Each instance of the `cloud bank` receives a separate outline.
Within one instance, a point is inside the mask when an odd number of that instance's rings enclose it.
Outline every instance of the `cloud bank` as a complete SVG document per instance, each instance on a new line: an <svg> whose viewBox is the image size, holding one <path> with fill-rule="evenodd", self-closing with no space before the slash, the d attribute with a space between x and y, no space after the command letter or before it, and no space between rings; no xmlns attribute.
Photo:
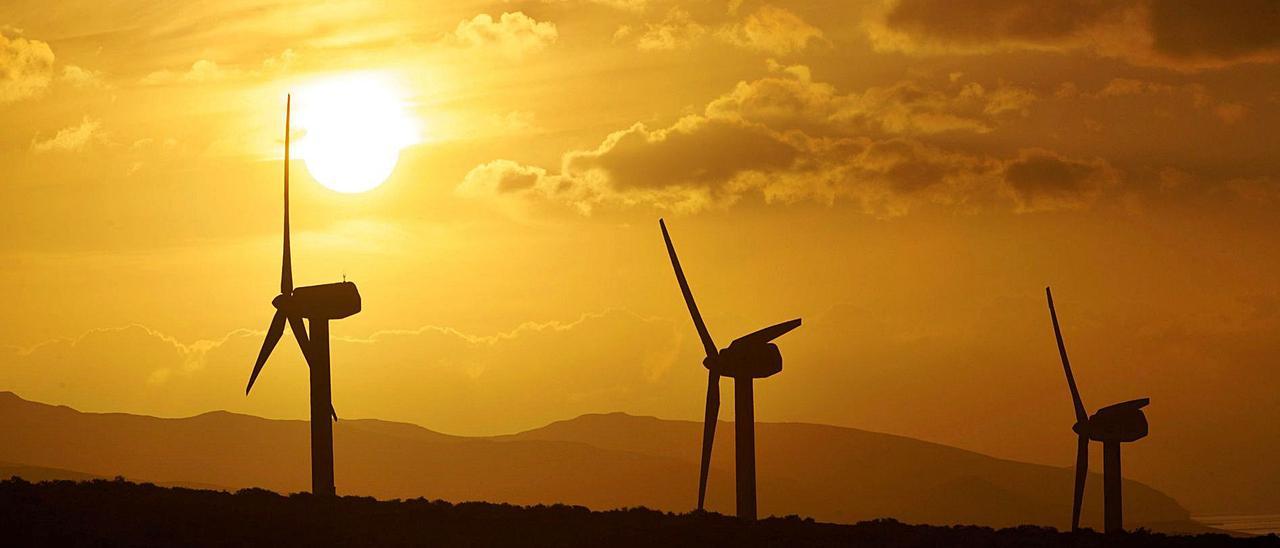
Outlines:
<svg viewBox="0 0 1280 548"><path fill-rule="evenodd" d="M867 27L876 48L918 54L982 53L1001 50L1088 51L1101 56L1120 58L1134 64L1188 70L1218 68L1247 62L1274 63L1280 59L1280 6L1269 0L1246 0L1226 2L1207 0L1058 0L1030 3L1013 0L985 0L978 2L952 2L944 0L899 0L887 4L882 16Z"/></svg>

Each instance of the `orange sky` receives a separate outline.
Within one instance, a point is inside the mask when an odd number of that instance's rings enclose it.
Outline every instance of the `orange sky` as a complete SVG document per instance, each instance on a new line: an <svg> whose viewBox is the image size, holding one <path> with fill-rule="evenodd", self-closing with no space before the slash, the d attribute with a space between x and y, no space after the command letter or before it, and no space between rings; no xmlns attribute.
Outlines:
<svg viewBox="0 0 1280 548"><path fill-rule="evenodd" d="M832 423L918 437L1006 457L1066 466L1073 458L1072 414L1042 296L1051 283L1087 407L1150 395L1151 436L1126 449L1126 474L1166 490L1196 511L1279 511L1280 298L1275 279L1280 260L1280 163L1273 134L1280 123L1280 10L1274 1L1052 1L1033 9L1013 0L862 2L571 0L483 3L235 1L162 6L117 0L57 3L11 0L0 6L0 269L6 300L0 337L0 390L83 409L182 416L217 408L281 418L307 415L305 366L287 338L247 399L242 392L278 287L280 138L284 94L335 79L375 78L394 94L416 131L387 182L370 192L343 195L318 185L303 161L294 162L294 266L299 284L354 279L364 298L364 312L333 325L334 399L340 415L409 421L453 434L505 433L588 412L615 411L700 419L705 373L655 222L665 216L712 333L722 345L755 328L800 315L806 325L779 341L787 365L756 389L757 418Z"/></svg>

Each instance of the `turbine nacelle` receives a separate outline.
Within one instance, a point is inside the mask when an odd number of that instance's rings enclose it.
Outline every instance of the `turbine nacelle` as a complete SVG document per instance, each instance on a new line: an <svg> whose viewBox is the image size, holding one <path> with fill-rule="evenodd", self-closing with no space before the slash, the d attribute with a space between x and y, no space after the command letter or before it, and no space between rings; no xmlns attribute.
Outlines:
<svg viewBox="0 0 1280 548"><path fill-rule="evenodd" d="M1091 440L1103 442L1120 442L1124 443L1136 441L1148 435L1148 423L1144 413L1141 408L1149 404L1149 398L1142 398L1113 405L1099 409L1086 423L1078 423L1072 428L1076 433L1087 436Z"/></svg>
<svg viewBox="0 0 1280 548"><path fill-rule="evenodd" d="M764 378L774 375L782 370L782 356L776 344L766 343L762 345L733 345L721 351L715 356L704 359L703 366L719 375L739 379L749 379Z"/></svg>
<svg viewBox="0 0 1280 548"><path fill-rule="evenodd" d="M782 358L779 348L770 341L800 326L801 320L795 319L759 330L735 340L726 348L704 359L702 365L718 375L739 379L748 379L765 378L778 373L782 370Z"/></svg>
<svg viewBox="0 0 1280 548"><path fill-rule="evenodd" d="M291 295L279 295L272 301L272 305L287 313L310 319L325 320L343 319L361 311L361 299L356 286L353 282L346 281L335 283L307 286L295 288Z"/></svg>

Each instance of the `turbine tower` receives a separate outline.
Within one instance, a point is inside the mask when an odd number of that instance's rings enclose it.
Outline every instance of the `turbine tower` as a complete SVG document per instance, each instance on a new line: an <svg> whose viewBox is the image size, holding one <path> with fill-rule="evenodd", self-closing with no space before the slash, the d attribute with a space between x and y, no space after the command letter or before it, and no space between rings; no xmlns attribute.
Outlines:
<svg viewBox="0 0 1280 548"><path fill-rule="evenodd" d="M330 374L329 321L344 318L358 313L361 309L361 299L355 284L347 281L295 288L293 284L290 245L289 202L289 161L291 96L287 101L285 130L283 251L280 293L271 302L276 311L271 321L245 391L247 396L272 351L282 336L286 321L290 327L308 365L310 374L310 402L312 481L312 494L320 496L332 496L336 495L333 472L332 421L338 419L332 405Z"/></svg>
<svg viewBox="0 0 1280 548"><path fill-rule="evenodd" d="M1141 409L1149 404L1149 398L1137 399L1101 408L1090 417L1085 410L1072 373L1055 310L1051 290L1046 286L1046 294L1058 348L1074 406L1076 421L1072 429L1078 436L1072 519L1072 531L1078 530L1085 484L1088 473L1089 445L1090 440L1103 442L1104 452L1104 488L1105 532L1109 533L1123 531L1121 457L1120 444L1135 441L1146 436L1148 432L1148 424L1145 415Z"/></svg>
<svg viewBox="0 0 1280 548"><path fill-rule="evenodd" d="M703 364L708 370L708 379L705 409L697 509L703 511L712 448L719 409L719 380L721 376L733 377L735 390L736 488L736 506L738 518L753 520L757 517L755 470L753 379L769 377L782 370L782 358L777 346L769 342L801 325L801 319L795 319L762 329L735 340L726 349L718 350L699 312L664 222L660 218L660 226L678 283L706 354Z"/></svg>

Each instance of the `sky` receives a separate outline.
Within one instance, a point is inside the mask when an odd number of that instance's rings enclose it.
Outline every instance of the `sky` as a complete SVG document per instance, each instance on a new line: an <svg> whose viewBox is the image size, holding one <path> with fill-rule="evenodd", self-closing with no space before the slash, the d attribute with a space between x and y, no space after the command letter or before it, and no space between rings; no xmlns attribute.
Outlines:
<svg viewBox="0 0 1280 548"><path fill-rule="evenodd" d="M0 8L0 272L6 303L0 314L0 390L84 410L187 416L218 409L282 418L307 416L306 365L287 334L248 397L243 390L278 293L284 102L296 93L292 205L294 275L300 285L352 279L361 289L363 312L332 324L334 404L340 416L407 421L456 435L510 433L591 412L617 412L700 420L706 377L697 338L672 274L656 221L665 217L703 314L719 346L760 327L801 316L804 326L780 339L785 370L755 387L757 420L819 422L905 435L1014 459L1068 467L1074 459L1073 413L1043 298L1050 284L1086 407L1150 396L1151 436L1125 448L1125 474L1167 491L1195 512L1280 512L1280 289L1280 160L1274 135L1280 117L1280 5L1272 0L1013 1L565 0L424 3L407 1L45 2L10 0ZM361 172L388 153L395 163L384 183L360 194L331 191L324 159ZM391 118L373 132L323 130L320 120L344 114L358 120ZM354 102L322 100L345 85L370 91ZM725 381L721 419L731 419L732 392Z"/></svg>

